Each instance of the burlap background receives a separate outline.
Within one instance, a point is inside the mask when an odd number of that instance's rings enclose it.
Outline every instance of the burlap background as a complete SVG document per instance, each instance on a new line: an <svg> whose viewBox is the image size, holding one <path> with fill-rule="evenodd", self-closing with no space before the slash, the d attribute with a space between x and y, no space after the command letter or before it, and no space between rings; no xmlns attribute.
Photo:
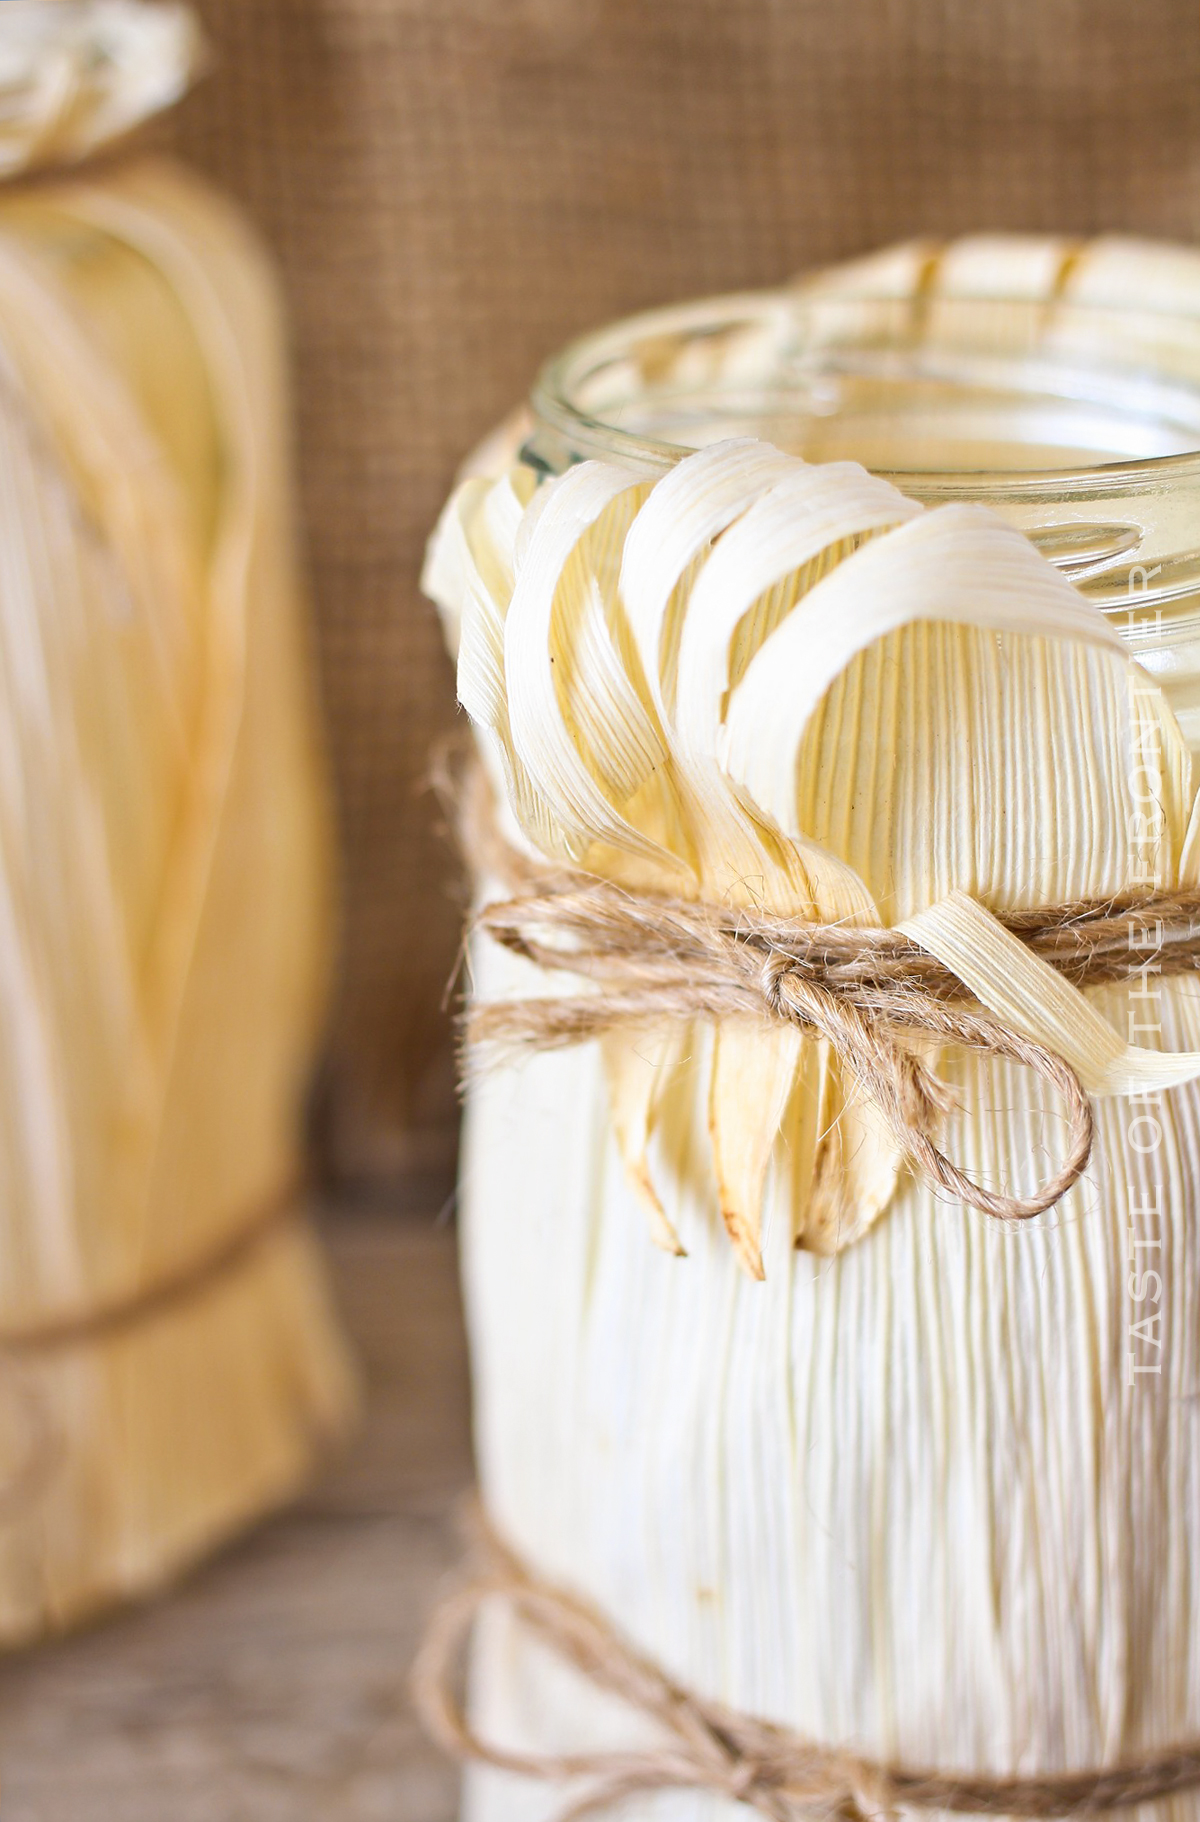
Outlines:
<svg viewBox="0 0 1200 1822"><path fill-rule="evenodd" d="M185 149L245 200L281 257L291 292L298 360L302 479L346 855L345 960L325 1092L327 1142L340 1169L362 1174L439 1171L452 1154L454 1103L442 990L454 954L457 915L429 801L417 793L431 739L451 722L453 690L433 616L416 589L422 545L461 454L526 388L540 357L579 329L646 303L775 280L804 265L916 232L995 227L1118 229L1189 239L1200 231L1200 13L1195 0L571 0L201 0L221 63L179 123Z"/></svg>

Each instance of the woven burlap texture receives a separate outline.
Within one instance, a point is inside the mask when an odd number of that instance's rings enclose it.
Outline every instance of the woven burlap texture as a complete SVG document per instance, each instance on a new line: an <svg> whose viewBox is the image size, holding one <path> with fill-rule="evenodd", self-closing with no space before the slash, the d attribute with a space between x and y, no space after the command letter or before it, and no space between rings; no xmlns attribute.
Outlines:
<svg viewBox="0 0 1200 1822"><path fill-rule="evenodd" d="M424 541L461 455L525 390L542 356L578 331L644 304L775 281L804 266L908 235L992 228L1131 232L1193 240L1200 228L1200 17L1194 0L992 0L443 0L202 0L219 65L179 119L181 147L245 200L283 262L295 327L302 485L345 856L344 970L327 1077L328 1136L337 1163L362 1174L439 1165L450 1156L455 1112L448 1018L441 1001L457 943L459 906L433 800L419 791L431 743L453 720L453 682L417 578Z"/></svg>

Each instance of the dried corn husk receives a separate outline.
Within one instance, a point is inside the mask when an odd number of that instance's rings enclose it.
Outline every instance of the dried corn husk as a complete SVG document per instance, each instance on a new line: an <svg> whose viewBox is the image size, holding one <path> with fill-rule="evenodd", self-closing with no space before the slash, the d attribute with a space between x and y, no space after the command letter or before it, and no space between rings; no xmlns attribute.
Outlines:
<svg viewBox="0 0 1200 1822"><path fill-rule="evenodd" d="M1200 846L1194 761L1174 711L1098 613L1017 534L973 507L921 509L849 462L816 467L748 441L705 448L662 477L590 462L534 491L523 470L467 480L438 528L426 575L458 650L460 686L516 841L623 881L809 916L903 924L969 968L983 997L1071 1048L1097 1096L1098 1141L1090 1172L1051 1215L1013 1231L943 1202L907 1172L822 1047L756 1027L691 1028L547 1055L472 1083L463 1171L464 1263L475 1364L480 1475L494 1520L543 1573L583 1592L672 1673L702 1694L883 1759L997 1772L1094 1766L1197 1733L1200 1703L1190 1564L1200 1544L1192 1411L1200 1313L1192 1212L1200 1154L1200 991L1191 977L1161 983L1159 1031L1142 1034L1128 984L1058 998L1017 966L991 914L1197 880ZM473 1683L477 1724L507 1745L550 1752L635 1743L640 1723L551 1661L497 1610L482 1628ZM1059 1118L1038 1084L1003 1061L947 1050L936 1061L960 1102L947 1121L947 1151L991 1186L1023 1187L1057 1145ZM478 1822L552 1815L561 1795L488 1770L470 1777L466 1812ZM528 963L484 946L473 955L472 991L482 998L545 990ZM935 297L930 250L892 253L873 270L881 285ZM1011 246L1013 281L1052 288L1064 263L1044 242ZM718 1798L662 1793L634 1813L681 1819L735 1812ZM957 263L994 286L1006 243L992 241ZM1152 1248L1162 1294L1148 1317L1134 1243ZM1152 1155L1135 1144L1130 1119L1152 1105L1162 1136ZM639 1206L666 1249L640 1243ZM1131 284L1138 249L1112 256ZM1146 787L1159 813L1139 822ZM1134 790L1131 754L1149 768Z"/></svg>
<svg viewBox="0 0 1200 1822"><path fill-rule="evenodd" d="M73 162L104 148L184 95L203 53L201 36L191 9L175 0L149 5L140 0L6 0L0 50L0 173L24 173Z"/></svg>
<svg viewBox="0 0 1200 1822"><path fill-rule="evenodd" d="M295 1488L349 1412L348 1373L312 1240L297 1222L301 1103L322 1011L330 932L328 828L290 516L280 327L272 284L256 247L222 202L167 164L137 164L0 192L0 1044L0 1642L21 1640L152 1585ZM183 85L191 39L176 13L134 6L13 6L0 17L0 79L21 65L40 100L6 119L12 157L74 156ZM110 57L114 30L132 63Z"/></svg>

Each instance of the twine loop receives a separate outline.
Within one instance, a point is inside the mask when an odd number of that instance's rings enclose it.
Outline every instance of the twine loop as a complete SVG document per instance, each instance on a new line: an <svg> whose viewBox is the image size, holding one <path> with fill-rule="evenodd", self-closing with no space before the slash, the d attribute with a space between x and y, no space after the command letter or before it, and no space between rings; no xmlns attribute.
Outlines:
<svg viewBox="0 0 1200 1822"><path fill-rule="evenodd" d="M1075 1070L1041 1045L964 1006L946 1007L936 996L898 985L890 1003L877 997L867 1010L846 992L839 993L815 981L795 957L771 947L760 971L764 1004L769 1014L824 1036L885 1117L907 1157L926 1179L960 1200L1000 1219L1024 1219L1054 1206L1086 1169L1094 1138L1094 1120L1090 1101ZM1068 1109L1068 1148L1065 1162L1035 1194L1025 1198L994 1193L975 1183L938 1148L931 1133L955 1101L952 1093L926 1065L910 1042L916 1033L1006 1057L1032 1068L1060 1092Z"/></svg>
<svg viewBox="0 0 1200 1822"><path fill-rule="evenodd" d="M573 1786L555 1822L577 1822L611 1811L628 1799L663 1789L697 1789L733 1799L773 1822L810 1822L815 1815L850 1822L879 1822L907 1810L1025 1818L1030 1822L1095 1815L1128 1808L1200 1787L1200 1740L1185 1742L1106 1768L1027 1776L943 1772L884 1762L814 1742L784 1726L757 1719L689 1691L641 1651L596 1609L533 1572L476 1511L472 1519L474 1561L469 1578L444 1598L431 1617L410 1678L413 1698L427 1731L451 1755L538 1781ZM458 1659L479 1609L492 1598L505 1600L523 1627L598 1689L619 1698L653 1725L657 1740L645 1748L570 1754L513 1751L485 1739L472 1727L457 1693Z"/></svg>

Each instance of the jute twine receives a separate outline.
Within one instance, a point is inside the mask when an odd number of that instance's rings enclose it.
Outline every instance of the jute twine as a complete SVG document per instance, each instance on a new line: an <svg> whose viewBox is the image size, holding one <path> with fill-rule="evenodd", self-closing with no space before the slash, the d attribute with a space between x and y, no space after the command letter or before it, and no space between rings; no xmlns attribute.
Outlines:
<svg viewBox="0 0 1200 1822"><path fill-rule="evenodd" d="M18 1410L26 1433L18 1463L0 1485L0 1522L22 1515L45 1489L64 1459L62 1439L29 1368L36 1361L117 1338L197 1300L235 1276L268 1241L285 1228L299 1226L305 1216L302 1179L297 1175L243 1216L233 1230L155 1278L124 1293L79 1309L0 1331L0 1378Z"/></svg>
<svg viewBox="0 0 1200 1822"><path fill-rule="evenodd" d="M669 1789L695 1789L736 1800L775 1822L805 1822L815 1815L841 1816L857 1822L906 1810L1033 1818L1076 1817L1131 1807L1200 1787L1200 1741L1188 1741L1109 1768L1030 1776L995 1776L914 1768L820 1745L785 1727L756 1719L694 1694L640 1651L594 1607L536 1575L477 1513L474 1517L475 1557L472 1576L446 1597L433 1614L413 1669L411 1688L418 1711L432 1737L454 1756L543 1782L583 1784L558 1814L557 1822L581 1822L638 1795ZM473 1729L457 1693L459 1654L481 1605L501 1597L530 1633L599 1689L620 1698L657 1727L659 1742L639 1750L557 1754L516 1752L488 1742Z"/></svg>
<svg viewBox="0 0 1200 1822"><path fill-rule="evenodd" d="M1095 1130L1091 1103L1076 1070L1057 1054L988 1013L952 970L897 930L808 923L756 910L627 889L601 877L535 862L509 845L497 827L490 787L479 766L468 766L457 784L459 837L476 872L501 881L510 895L481 906L472 927L549 973L567 972L591 984L567 994L475 1003L465 1015L466 1049L498 1054L572 1046L623 1027L658 1027L679 1021L751 1018L787 1023L827 1039L861 1089L874 1102L916 1173L952 1197L1002 1220L1028 1219L1053 1207L1081 1176L1091 1155ZM1029 1196L1000 1194L975 1183L939 1149L933 1134L954 1098L922 1054L946 1043L1027 1065L1059 1092L1067 1110L1065 1161ZM1000 924L1075 986L1193 972L1200 963L1200 891L1173 891L1065 904L999 917ZM1130 944L1133 921L1155 930L1152 950Z"/></svg>

